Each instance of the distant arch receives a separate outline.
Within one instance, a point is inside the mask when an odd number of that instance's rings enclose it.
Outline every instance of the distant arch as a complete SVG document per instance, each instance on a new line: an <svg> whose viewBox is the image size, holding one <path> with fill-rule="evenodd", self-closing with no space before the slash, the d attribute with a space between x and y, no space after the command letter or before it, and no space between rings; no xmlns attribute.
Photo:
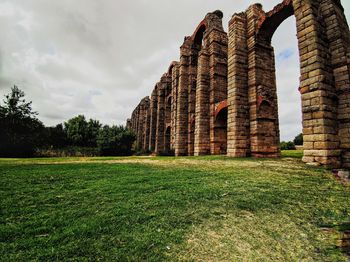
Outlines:
<svg viewBox="0 0 350 262"><path fill-rule="evenodd" d="M170 154L171 150L171 127L169 124L166 129L165 136L165 141L164 145L165 151L167 154Z"/></svg>
<svg viewBox="0 0 350 262"><path fill-rule="evenodd" d="M191 37L193 42L197 44L201 44L204 36L204 33L208 27L208 25L206 19L205 19L203 20L202 20L200 24L199 24Z"/></svg>
<svg viewBox="0 0 350 262"><path fill-rule="evenodd" d="M221 102L217 105L215 112L215 118L217 118L217 116L220 112L222 110L228 107L228 105L227 100L225 100Z"/></svg>
<svg viewBox="0 0 350 262"><path fill-rule="evenodd" d="M259 21L258 24L257 30L258 40L263 41L271 44L271 40L275 32L278 28L285 20L294 15L294 9L292 4L292 0L286 0L279 4L272 10L265 15L261 16Z"/></svg>
<svg viewBox="0 0 350 262"><path fill-rule="evenodd" d="M214 134L215 144L215 154L220 155L226 155L227 151L227 126L228 110L227 106L225 107L221 107L221 108L217 113L215 117L214 131L215 135Z"/></svg>

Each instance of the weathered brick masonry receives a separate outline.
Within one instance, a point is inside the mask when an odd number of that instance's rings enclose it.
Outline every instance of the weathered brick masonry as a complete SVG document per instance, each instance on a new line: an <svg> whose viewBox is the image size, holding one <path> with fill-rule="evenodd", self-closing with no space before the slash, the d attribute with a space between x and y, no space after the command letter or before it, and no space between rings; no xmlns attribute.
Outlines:
<svg viewBox="0 0 350 262"><path fill-rule="evenodd" d="M275 70L275 56L271 41L274 33L280 24L293 14L296 19L301 71L299 91L301 95L302 105L304 145L304 162L339 167L350 168L350 35L343 8L339 0L285 0L271 11L266 13L260 4L251 5L244 13L234 14L230 21L228 35L224 30L222 24L223 12L217 11L207 14L192 35L185 38L180 50L180 62L173 62L155 87L150 98L143 98L126 124L137 134L136 148L157 153L172 152L177 156L192 155L226 154L233 157L280 157L279 128Z"/></svg>

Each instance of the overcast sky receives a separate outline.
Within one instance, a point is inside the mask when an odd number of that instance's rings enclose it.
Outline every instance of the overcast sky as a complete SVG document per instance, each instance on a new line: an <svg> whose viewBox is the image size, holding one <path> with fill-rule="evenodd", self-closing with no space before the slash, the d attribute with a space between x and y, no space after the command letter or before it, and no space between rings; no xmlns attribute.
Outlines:
<svg viewBox="0 0 350 262"><path fill-rule="evenodd" d="M155 84L167 69L171 61L179 59L179 49L185 35L191 35L206 13L219 9L223 11L225 30L232 14L243 11L257 1L237 0L89 0L0 0L0 93L1 97L10 91L10 86L17 85L26 93L28 100L32 100L34 109L39 112L39 118L47 125L55 125L79 114L83 114L87 117L97 119L106 124L124 124L134 108L144 96L150 95ZM282 140L292 139L296 134L301 132L301 119L300 96L298 92L298 80L299 76L297 43L294 16L283 23L275 34L273 40L275 48L278 85L281 135ZM266 12L282 0L262 0ZM342 0L348 20L350 16L350 1Z"/></svg>

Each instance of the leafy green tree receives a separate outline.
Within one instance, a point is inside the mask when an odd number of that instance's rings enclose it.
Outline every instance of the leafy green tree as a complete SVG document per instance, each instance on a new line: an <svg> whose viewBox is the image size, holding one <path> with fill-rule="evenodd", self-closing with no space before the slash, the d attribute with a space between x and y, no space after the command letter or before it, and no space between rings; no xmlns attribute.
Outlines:
<svg viewBox="0 0 350 262"><path fill-rule="evenodd" d="M84 115L79 115L64 123L64 129L66 133L69 143L74 146L87 147L96 147L97 145L96 139L99 131L102 125L98 120L91 119L87 121Z"/></svg>
<svg viewBox="0 0 350 262"><path fill-rule="evenodd" d="M97 144L101 155L108 156L124 156L132 154L132 146L136 138L135 134L128 129L123 126L114 126L110 127L106 125L99 131L97 139Z"/></svg>
<svg viewBox="0 0 350 262"><path fill-rule="evenodd" d="M0 103L0 156L7 157L25 157L34 155L35 148L40 146L42 142L42 137L44 126L36 117L38 114L32 110L32 102L28 102L24 99L25 93L16 86L14 86L9 94L6 95L2 106Z"/></svg>
<svg viewBox="0 0 350 262"><path fill-rule="evenodd" d="M64 128L62 124L59 124L54 127L46 127L46 143L44 143L48 146L55 148L63 148L66 146L67 146L68 141L67 140L67 136L64 130Z"/></svg>
<svg viewBox="0 0 350 262"><path fill-rule="evenodd" d="M88 123L83 115L78 115L64 123L65 128L64 128L67 135L67 137L70 143L75 146L85 146L86 144L86 139L88 131Z"/></svg>
<svg viewBox="0 0 350 262"><path fill-rule="evenodd" d="M295 137L293 141L295 145L303 145L303 134L301 133Z"/></svg>
<svg viewBox="0 0 350 262"><path fill-rule="evenodd" d="M86 145L90 147L97 147L97 138L100 128L101 130L102 124L97 120L90 119L88 123L87 130Z"/></svg>

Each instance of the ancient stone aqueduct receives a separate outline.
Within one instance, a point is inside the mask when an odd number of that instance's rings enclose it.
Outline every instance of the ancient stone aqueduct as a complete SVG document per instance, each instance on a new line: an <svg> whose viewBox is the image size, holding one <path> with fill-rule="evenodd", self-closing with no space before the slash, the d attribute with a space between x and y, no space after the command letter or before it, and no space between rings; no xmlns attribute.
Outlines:
<svg viewBox="0 0 350 262"><path fill-rule="evenodd" d="M302 103L304 149L303 161L312 164L319 164L335 167L350 168L350 33L340 0L285 0L268 13L264 12L260 4L251 5L245 12L234 14L229 23L229 33L225 32L222 25L223 12L217 11L207 14L192 35L185 38L180 50L180 61L171 63L170 67L155 86L150 98L143 98L126 123L137 135L136 146L140 149L157 153L173 151L176 156L225 154L234 157L280 157L279 126L276 87L274 52L271 42L272 36L280 24L294 14L296 20L301 72L299 89Z"/></svg>

